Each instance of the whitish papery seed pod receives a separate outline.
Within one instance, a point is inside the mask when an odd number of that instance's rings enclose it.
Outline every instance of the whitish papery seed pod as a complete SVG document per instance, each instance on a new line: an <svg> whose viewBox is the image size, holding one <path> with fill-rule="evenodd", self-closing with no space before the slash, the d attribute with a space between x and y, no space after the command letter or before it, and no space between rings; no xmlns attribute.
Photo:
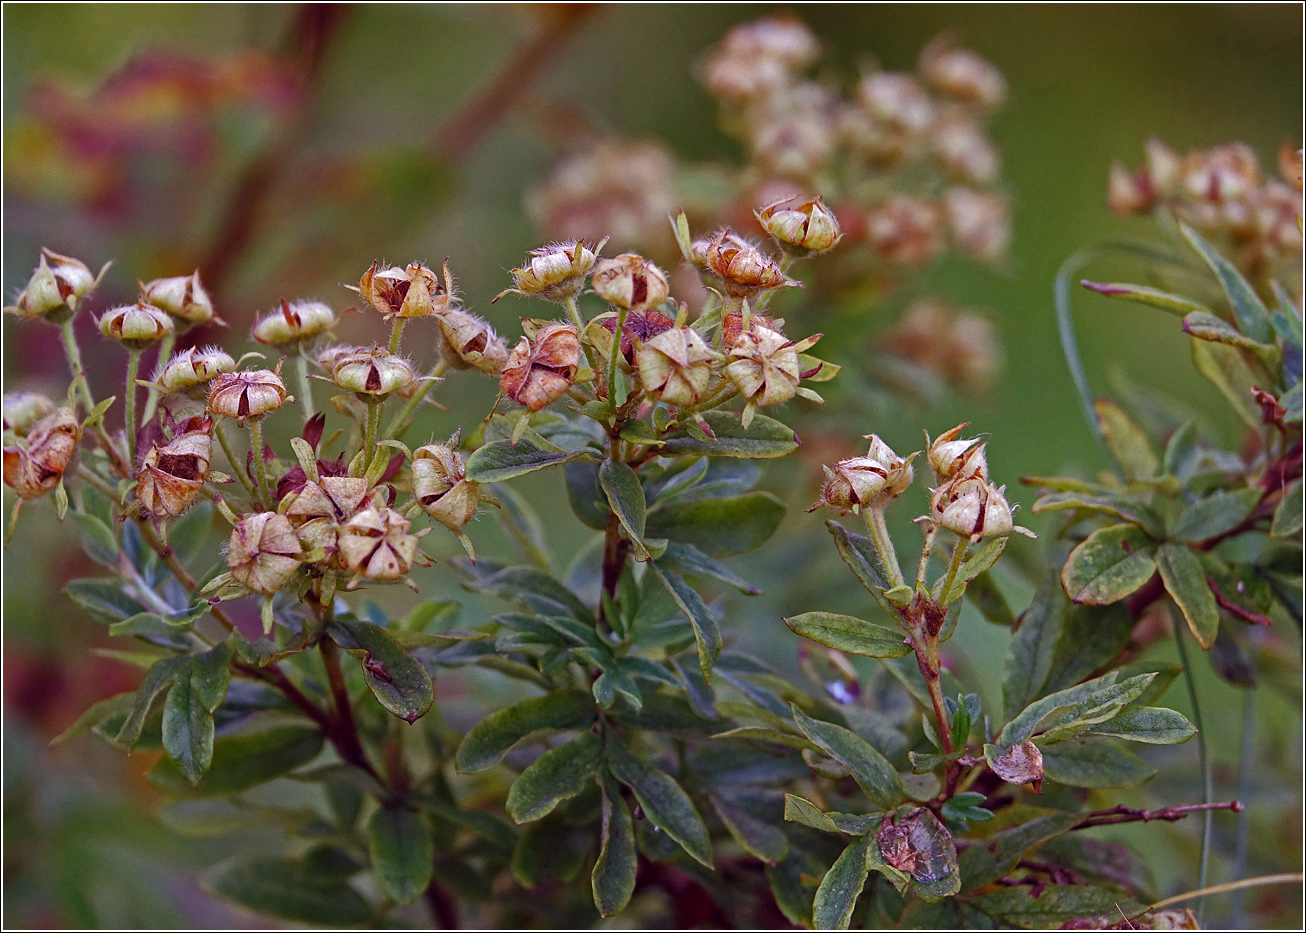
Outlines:
<svg viewBox="0 0 1306 933"><path fill-rule="evenodd" d="M561 397L572 384L580 365L581 353L578 333L572 325L555 323L539 328L533 340L524 336L511 353L502 371L500 382L505 395L532 411L539 411Z"/></svg>
<svg viewBox="0 0 1306 933"><path fill-rule="evenodd" d="M735 297L751 297L760 291L799 284L785 276L777 263L751 243L732 234L729 228L724 228L707 241L704 251L705 268L722 282L726 292Z"/></svg>
<svg viewBox="0 0 1306 933"><path fill-rule="evenodd" d="M378 346L363 349L355 348L355 352L334 360L330 373L332 382L341 388L369 397L383 397L412 386L418 377L414 365L408 360L393 354Z"/></svg>
<svg viewBox="0 0 1306 933"><path fill-rule="evenodd" d="M155 374L154 381L164 394L185 393L206 385L219 376L234 371L235 361L229 354L215 347L197 348L193 347L173 355Z"/></svg>
<svg viewBox="0 0 1306 933"><path fill-rule="evenodd" d="M584 286L586 277L597 261L598 248L592 248L581 239L552 244L530 251L526 265L509 271L514 281L514 287L501 292L495 300L506 294L515 293L561 303L578 295Z"/></svg>
<svg viewBox="0 0 1306 933"><path fill-rule="evenodd" d="M450 309L454 300L454 286L447 260L443 266L443 283L433 270L418 262L413 262L402 268L398 266L381 269L376 261L364 274L357 290L371 305L385 317L415 318L441 314Z"/></svg>
<svg viewBox="0 0 1306 933"><path fill-rule="evenodd" d="M164 311L142 300L138 300L135 304L117 307L105 312L96 322L103 334L120 342L129 348L141 350L176 331L171 316Z"/></svg>
<svg viewBox="0 0 1306 933"><path fill-rule="evenodd" d="M140 285L142 299L187 324L203 324L214 320L215 312L210 296L202 285L198 270L191 275L160 278Z"/></svg>
<svg viewBox="0 0 1306 933"><path fill-rule="evenodd" d="M928 85L942 94L986 110L1000 106L1006 98L1007 88L1005 79L996 66L972 51L956 46L954 38L945 34L930 42L921 53L919 61L920 70Z"/></svg>
<svg viewBox="0 0 1306 933"><path fill-rule="evenodd" d="M53 402L39 393L21 390L3 394L3 431L11 432L20 437L25 437L36 423L54 411L55 407Z"/></svg>
<svg viewBox="0 0 1306 933"><path fill-rule="evenodd" d="M857 86L857 102L864 112L880 125L911 137L922 136L935 121L935 109L928 94L913 76L899 73L877 72L863 78Z"/></svg>
<svg viewBox="0 0 1306 933"><path fill-rule="evenodd" d="M263 345L278 346L298 342L318 336L333 327L337 319L335 311L323 302L313 301L288 302L283 298L278 309L258 318L252 330L252 338Z"/></svg>
<svg viewBox="0 0 1306 933"><path fill-rule="evenodd" d="M809 511L825 505L841 515L870 506L883 498L888 485L887 472L879 462L867 457L858 457L841 461L834 466L825 468L827 478L822 490L820 499Z"/></svg>
<svg viewBox="0 0 1306 933"><path fill-rule="evenodd" d="M824 205L821 197L802 201L789 199L771 204L754 212L763 229L785 248L802 253L821 253L833 248L842 237L839 223L834 213Z"/></svg>
<svg viewBox="0 0 1306 933"><path fill-rule="evenodd" d="M977 477L985 480L989 478L985 452L985 443L981 438L962 439L958 436L969 424L964 423L945 432L928 444L928 459L940 484L958 477L964 478Z"/></svg>
<svg viewBox="0 0 1306 933"><path fill-rule="evenodd" d="M274 512L262 512L245 516L233 530L228 544L227 565L234 580L254 592L269 596L275 594L293 578L301 563L302 549L289 518Z"/></svg>
<svg viewBox="0 0 1306 933"><path fill-rule="evenodd" d="M871 207L866 216L866 239L871 248L890 262L908 266L924 266L940 252L943 240L938 206L933 202L904 195L897 195Z"/></svg>
<svg viewBox="0 0 1306 933"><path fill-rule="evenodd" d="M277 372L268 370L223 373L212 381L208 401L208 411L213 414L236 419L240 424L246 419L261 417L281 407L288 398L285 387Z"/></svg>
<svg viewBox="0 0 1306 933"><path fill-rule="evenodd" d="M591 285L595 293L610 304L619 308L638 311L660 306L669 297L669 288L666 274L657 265L634 253L623 253L613 258L600 261L596 264L591 279Z"/></svg>
<svg viewBox="0 0 1306 933"><path fill-rule="evenodd" d="M38 266L14 304L4 310L29 318L42 318L62 308L75 312L79 303L94 289L99 280L83 262L42 248Z"/></svg>
<svg viewBox="0 0 1306 933"><path fill-rule="evenodd" d="M401 579L409 573L418 550L418 538L409 532L411 524L401 513L387 507L369 506L355 513L340 527L338 560L345 569L367 579L379 581L393 581Z"/></svg>
<svg viewBox="0 0 1306 933"><path fill-rule="evenodd" d="M914 471L911 464L911 458L902 458L875 434L865 436L870 442L866 458L877 464L884 470L886 481L885 495L896 498L909 488L914 478Z"/></svg>
<svg viewBox="0 0 1306 933"><path fill-rule="evenodd" d="M676 407L689 407L705 399L712 377L712 363L716 357L696 331L688 327L673 327L650 338L638 349L636 357L642 386L650 396Z"/></svg>
<svg viewBox="0 0 1306 933"><path fill-rule="evenodd" d="M437 315L437 321L444 339L454 358L448 361L458 368L471 367L487 374L496 376L500 374L508 357L508 351L502 340L484 320L466 311L454 308Z"/></svg>
<svg viewBox="0 0 1306 933"><path fill-rule="evenodd" d="M307 481L283 511L296 525L296 533L304 547L309 550L334 551L338 546L338 524L359 509L368 495L368 481L362 477L326 476L315 482Z"/></svg>
<svg viewBox="0 0 1306 933"><path fill-rule="evenodd" d="M726 373L744 398L761 407L782 403L795 395L800 378L799 355L793 344L781 334L758 324L753 324L750 330L741 333L729 350Z"/></svg>
<svg viewBox="0 0 1306 933"><path fill-rule="evenodd" d="M942 527L964 537L984 537L1009 534L1015 529L1011 508L1005 497L1005 487L998 487L977 476L950 482L938 488L932 498L931 517Z"/></svg>
<svg viewBox="0 0 1306 933"><path fill-rule="evenodd" d="M193 503L203 487L209 470L212 440L212 419L203 415L193 417L182 423L173 439L164 446L153 446L145 456L137 478L136 496L147 515L156 518L174 518L183 514Z"/></svg>
<svg viewBox="0 0 1306 933"><path fill-rule="evenodd" d="M958 250L974 259L986 262L996 262L1007 255L1011 234L1011 206L1000 196L964 187L953 187L944 192L943 203L950 241Z"/></svg>
<svg viewBox="0 0 1306 933"><path fill-rule="evenodd" d="M3 452L3 476L5 484L11 486L20 498L26 500L38 498L53 490L69 467L75 454L81 431L80 423L72 409L61 406L32 425L28 433L26 446L4 447Z"/></svg>
<svg viewBox="0 0 1306 933"><path fill-rule="evenodd" d="M411 466L411 482L413 495L428 515L455 532L466 525L474 516L481 500L480 485L466 479L464 458L448 444L429 444L416 449Z"/></svg>

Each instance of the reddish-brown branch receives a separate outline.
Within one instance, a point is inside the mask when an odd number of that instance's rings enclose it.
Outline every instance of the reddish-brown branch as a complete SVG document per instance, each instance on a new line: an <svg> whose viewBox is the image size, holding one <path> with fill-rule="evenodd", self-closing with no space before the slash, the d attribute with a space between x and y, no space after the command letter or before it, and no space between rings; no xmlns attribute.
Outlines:
<svg viewBox="0 0 1306 933"><path fill-rule="evenodd" d="M337 714L328 735L346 761L363 769L384 786L384 782L368 760L359 736L336 645L329 637L323 637L319 643L319 647L330 685Z"/></svg>
<svg viewBox="0 0 1306 933"><path fill-rule="evenodd" d="M460 925L455 904L450 896L436 880L432 879L423 894L438 928L446 930L460 929Z"/></svg>
<svg viewBox="0 0 1306 933"><path fill-rule="evenodd" d="M1230 601L1218 587L1208 573L1206 577L1208 586L1216 598L1218 604L1224 609L1234 616L1252 624L1267 626L1272 625L1272 620L1265 616L1237 605Z"/></svg>
<svg viewBox="0 0 1306 933"><path fill-rule="evenodd" d="M1133 822L1146 822L1158 820L1170 822L1175 822L1193 813L1206 811L1225 810L1239 812L1245 807L1239 800L1203 804L1181 805L1168 806L1157 810L1146 810L1121 806L1090 813L1079 823L1074 826L1075 830L1104 825Z"/></svg>

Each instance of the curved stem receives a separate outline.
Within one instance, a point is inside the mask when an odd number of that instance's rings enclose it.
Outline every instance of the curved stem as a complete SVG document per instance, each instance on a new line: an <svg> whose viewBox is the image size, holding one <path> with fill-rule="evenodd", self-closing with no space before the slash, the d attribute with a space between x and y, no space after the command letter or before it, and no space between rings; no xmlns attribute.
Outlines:
<svg viewBox="0 0 1306 933"><path fill-rule="evenodd" d="M363 446L364 454L363 469L365 474L371 466L375 453L380 420L380 403L374 402L368 402L366 410L366 416L364 420L364 431Z"/></svg>
<svg viewBox="0 0 1306 933"><path fill-rule="evenodd" d="M439 380L448 367L447 362L443 359L431 369L426 380L420 384L413 394L391 420L385 430L383 439L395 439L405 426L405 422L411 417L420 403Z"/></svg>
<svg viewBox="0 0 1306 933"><path fill-rule="evenodd" d="M605 391L611 404L616 404L613 394L618 367L617 361L621 352L621 341L624 327L629 310L623 307L619 309L608 360L606 371Z"/></svg>
<svg viewBox="0 0 1306 933"><path fill-rule="evenodd" d="M965 554L971 540L967 537L958 536L958 540L955 546L939 591L939 598L943 600L955 581L964 561Z"/></svg>
<svg viewBox="0 0 1306 933"><path fill-rule="evenodd" d="M95 402L84 374L84 367L73 327L73 317L71 316L59 324L65 352L73 379L76 383L88 411L94 408Z"/></svg>
<svg viewBox="0 0 1306 933"><path fill-rule="evenodd" d="M252 418L248 421L251 443L251 451L256 473L258 489L264 508L271 509L275 501L269 483L266 466L263 455L263 445L261 425L261 418Z"/></svg>
<svg viewBox="0 0 1306 933"><path fill-rule="evenodd" d="M129 349L125 391L125 427L129 467L134 470L136 465L136 439L137 435L136 412L136 399L137 391L136 380L138 376L141 353L140 349Z"/></svg>
<svg viewBox="0 0 1306 933"><path fill-rule="evenodd" d="M157 371L161 371L171 357L176 341L176 333L175 331L164 336L160 342L157 359ZM153 417L157 409L159 398L159 390L152 386L148 391L142 418L142 423L148 423Z"/></svg>
<svg viewBox="0 0 1306 933"><path fill-rule="evenodd" d="M925 583L934 540L938 527L931 522L924 533L925 539L917 571L915 583L919 587Z"/></svg>
<svg viewBox="0 0 1306 933"><path fill-rule="evenodd" d="M1252 792L1252 773L1254 762L1256 722L1256 689L1244 689L1242 731L1237 797L1245 806ZM1249 811L1245 807L1238 812L1235 835L1235 847L1231 880L1238 883L1246 873L1249 841ZM1242 888L1238 888L1232 897L1229 926L1234 929L1245 929Z"/></svg>
<svg viewBox="0 0 1306 933"><path fill-rule="evenodd" d="M214 432L236 477L242 484L251 499L256 498L256 491L243 464L237 459L225 430L223 422L219 419L214 419Z"/></svg>
<svg viewBox="0 0 1306 933"><path fill-rule="evenodd" d="M1199 760L1203 781L1203 804L1211 804L1214 798L1213 779L1195 680L1183 632L1184 622L1174 622L1174 633L1193 712L1193 722L1197 729L1196 739L1198 744ZM1207 883L1212 827L1212 811L1206 810L1204 814L1198 884L1199 889L1204 889ZM1198 898L1197 911L1200 919L1204 910L1204 898Z"/></svg>
<svg viewBox="0 0 1306 933"><path fill-rule="evenodd" d="M865 522L882 564L889 577L890 588L906 584L905 583L892 542L887 530L882 509L876 508L869 508L862 511Z"/></svg>
<svg viewBox="0 0 1306 933"><path fill-rule="evenodd" d="M299 400L304 413L305 423L312 419L315 413L312 392L312 382L309 376L307 359L304 353L304 348L302 342L295 356L295 371L297 376Z"/></svg>
<svg viewBox="0 0 1306 933"><path fill-rule="evenodd" d="M585 340L585 324L580 314L576 297L572 296L564 299L563 304L571 324L575 327L585 353L588 364L592 371L599 372L600 368L594 355L594 350Z"/></svg>

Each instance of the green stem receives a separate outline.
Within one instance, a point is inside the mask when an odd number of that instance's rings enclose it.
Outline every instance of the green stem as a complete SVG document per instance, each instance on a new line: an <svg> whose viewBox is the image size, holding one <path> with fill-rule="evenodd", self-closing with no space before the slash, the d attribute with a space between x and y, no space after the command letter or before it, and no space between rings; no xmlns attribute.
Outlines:
<svg viewBox="0 0 1306 933"><path fill-rule="evenodd" d="M967 537L959 536L953 552L939 592L939 598L943 600L952 586L963 564L966 551L971 540Z"/></svg>
<svg viewBox="0 0 1306 933"><path fill-rule="evenodd" d="M862 514L881 563L889 577L890 588L905 585L905 583L892 542L887 530L882 509L873 507L863 510Z"/></svg>
<svg viewBox="0 0 1306 933"><path fill-rule="evenodd" d="M919 563L915 582L918 587L925 583L934 540L937 530L937 526L929 522L925 535L925 539Z"/></svg>
<svg viewBox="0 0 1306 933"><path fill-rule="evenodd" d="M370 468L375 452L380 423L380 414L381 404L377 402L368 402L364 428L363 448L365 452L364 457L364 474Z"/></svg>
<svg viewBox="0 0 1306 933"><path fill-rule="evenodd" d="M1214 799L1213 778L1194 674L1190 661L1183 631L1185 622L1179 621L1173 625L1176 644L1182 665L1193 713L1193 723L1197 730L1196 740L1198 745L1199 763L1203 780L1203 803L1210 804ZM1208 810L1204 812L1198 884L1198 889L1204 889L1207 884L1212 828L1212 811ZM1204 897L1197 900L1197 910L1200 920L1204 911Z"/></svg>
<svg viewBox="0 0 1306 933"><path fill-rule="evenodd" d="M402 334L406 320L405 318L396 316L392 326L392 331L389 343L389 353L394 354L398 354L401 344Z"/></svg>
<svg viewBox="0 0 1306 933"><path fill-rule="evenodd" d="M298 385L299 401L304 412L305 423L312 419L315 413L312 392L312 383L308 370L308 362L304 352L304 347L302 342L295 357L295 368Z"/></svg>
<svg viewBox="0 0 1306 933"><path fill-rule="evenodd" d="M226 433L223 422L219 419L214 419L214 431L228 461L231 466L236 477L244 487L251 500L256 497L256 492L245 467L236 457L229 438Z"/></svg>
<svg viewBox="0 0 1306 933"><path fill-rule="evenodd" d="M1245 805L1237 814L1232 882L1241 881L1246 872L1250 829L1248 800L1252 791L1255 745L1256 717L1256 689L1246 688L1243 697L1243 714L1237 799ZM1235 929L1244 929L1244 901L1242 889L1238 888L1231 899L1230 928Z"/></svg>
<svg viewBox="0 0 1306 933"><path fill-rule="evenodd" d="M571 323L576 329L587 359L590 369L598 373L600 369L595 358L593 349L585 340L585 325L580 315L577 300L574 296L564 299L563 304Z"/></svg>
<svg viewBox="0 0 1306 933"><path fill-rule="evenodd" d="M615 384L618 365L617 361L620 355L620 348L624 325L628 314L628 309L623 307L619 309L607 366L606 377L606 393L611 404L616 404L613 395L613 388Z"/></svg>
<svg viewBox="0 0 1306 933"><path fill-rule="evenodd" d="M84 402L88 411L94 408L95 403L88 384L84 376L84 369L79 348L73 328L73 320L71 316L60 323L60 328L66 355L72 376L77 383Z"/></svg>
<svg viewBox="0 0 1306 933"><path fill-rule="evenodd" d="M384 433L384 439L395 439L402 430L406 422L413 414L419 405L447 369L448 363L443 359L431 369L426 380L422 382L403 406L390 421Z"/></svg>
<svg viewBox="0 0 1306 933"><path fill-rule="evenodd" d="M265 509L272 509L275 501L269 483L266 466L263 456L263 443L261 425L261 418L252 418L248 420L251 445L251 449L256 472L258 489Z"/></svg>
<svg viewBox="0 0 1306 933"><path fill-rule="evenodd" d="M159 347L156 368L160 372L171 356L176 343L176 333L175 331L164 336L160 342ZM151 387L148 391L146 402L142 418L142 423L147 423L153 418L156 411L159 399L159 393L157 388Z"/></svg>
<svg viewBox="0 0 1306 933"><path fill-rule="evenodd" d="M107 497L110 502L117 504L119 500L119 494L112 484L105 480L88 467L79 463L76 468L76 474L85 482Z"/></svg>
<svg viewBox="0 0 1306 933"><path fill-rule="evenodd" d="M141 354L140 349L129 349L125 391L125 426L129 467L134 470L136 465L136 439L137 435L136 412L137 379Z"/></svg>

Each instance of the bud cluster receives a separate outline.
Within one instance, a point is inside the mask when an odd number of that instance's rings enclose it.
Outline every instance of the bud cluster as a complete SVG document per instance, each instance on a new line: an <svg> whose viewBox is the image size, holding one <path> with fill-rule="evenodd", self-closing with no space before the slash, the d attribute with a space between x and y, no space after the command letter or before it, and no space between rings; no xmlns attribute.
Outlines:
<svg viewBox="0 0 1306 933"><path fill-rule="evenodd" d="M1027 530L1013 523L1013 510L1005 496L1005 486L997 486L990 481L985 452L986 443L979 438L965 439L958 437L968 424L962 424L944 433L928 444L928 458L938 484L931 492L930 521L964 538L976 539L1010 534L1014 531L1029 534Z"/></svg>
<svg viewBox="0 0 1306 933"><path fill-rule="evenodd" d="M884 350L911 363L960 391L982 392L989 388L1001 365L1002 349L992 322L977 311L953 309L938 299L924 297L911 302L894 328L877 341Z"/></svg>

